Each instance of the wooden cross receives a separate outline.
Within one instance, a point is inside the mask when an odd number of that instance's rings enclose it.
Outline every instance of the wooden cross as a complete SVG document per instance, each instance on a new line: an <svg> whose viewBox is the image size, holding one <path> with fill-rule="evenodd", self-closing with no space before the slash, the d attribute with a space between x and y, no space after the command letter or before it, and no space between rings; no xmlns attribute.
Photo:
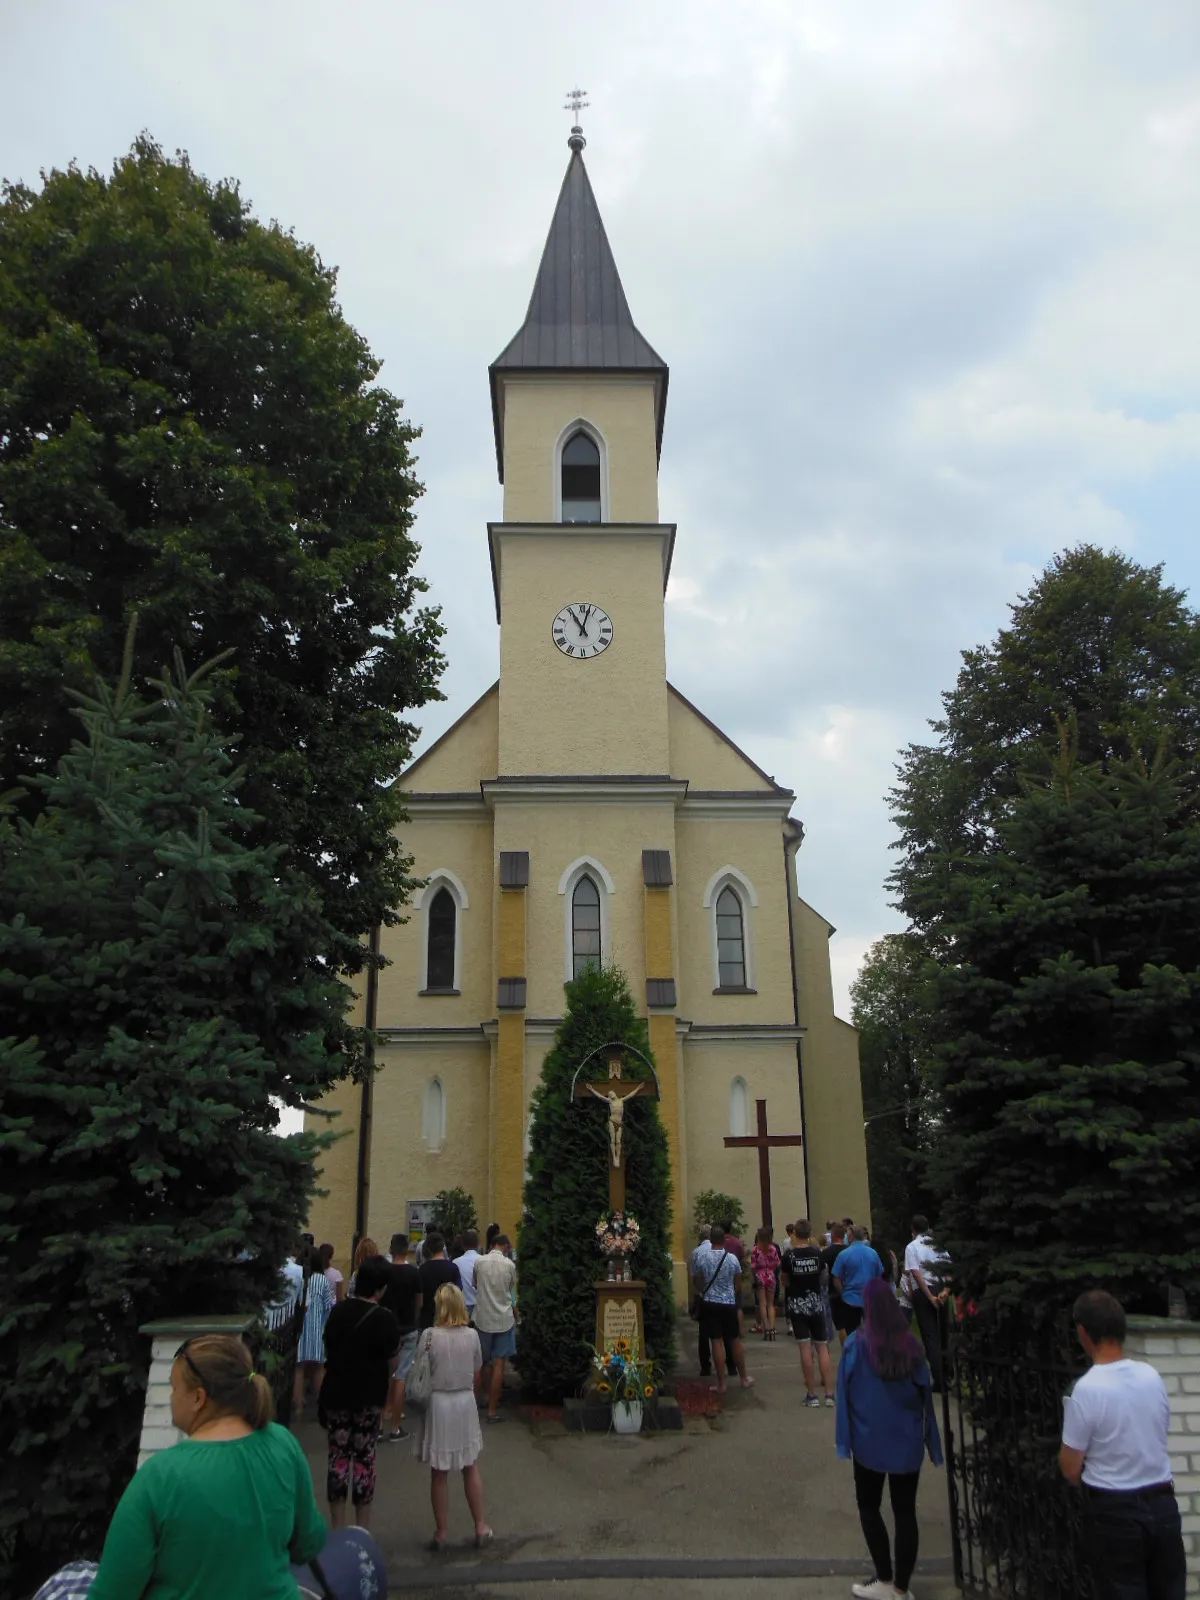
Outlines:
<svg viewBox="0 0 1200 1600"><path fill-rule="evenodd" d="M768 1135L766 1099L760 1099L756 1101L757 1131L754 1136L727 1136L724 1140L725 1146L737 1148L750 1147L757 1148L759 1153L759 1172L763 1226L773 1228L769 1155L770 1148L785 1146L800 1146L803 1142L802 1135Z"/></svg>
<svg viewBox="0 0 1200 1600"><path fill-rule="evenodd" d="M576 1082L573 1096L579 1100L595 1097L609 1106L608 1128L609 1142L609 1209L615 1211L625 1211L625 1164L623 1156L624 1120L625 1102L641 1094L655 1095L655 1084L649 1080L634 1082L622 1079L622 1047L615 1043L608 1051L608 1076L601 1080Z"/></svg>

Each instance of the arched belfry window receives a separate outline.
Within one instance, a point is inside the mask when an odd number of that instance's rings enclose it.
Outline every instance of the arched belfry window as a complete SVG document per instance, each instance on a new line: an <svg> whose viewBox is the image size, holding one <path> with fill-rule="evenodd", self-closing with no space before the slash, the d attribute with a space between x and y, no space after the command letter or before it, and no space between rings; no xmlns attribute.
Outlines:
<svg viewBox="0 0 1200 1600"><path fill-rule="evenodd" d="M572 975L577 979L588 965L599 966L601 962L601 909L599 889L589 874L580 877L573 890L571 906L572 928Z"/></svg>
<svg viewBox="0 0 1200 1600"><path fill-rule="evenodd" d="M601 496L601 458L598 446L586 432L580 429L567 440L561 452L561 518L564 523L599 523L602 519Z"/></svg>
<svg viewBox="0 0 1200 1600"><path fill-rule="evenodd" d="M432 990L453 989L455 985L455 971L457 904L448 888L440 887L429 904L427 919L427 966L426 988Z"/></svg>
<svg viewBox="0 0 1200 1600"><path fill-rule="evenodd" d="M719 984L721 988L744 988L746 983L745 934L742 902L734 889L727 884L721 891L716 902L716 912Z"/></svg>

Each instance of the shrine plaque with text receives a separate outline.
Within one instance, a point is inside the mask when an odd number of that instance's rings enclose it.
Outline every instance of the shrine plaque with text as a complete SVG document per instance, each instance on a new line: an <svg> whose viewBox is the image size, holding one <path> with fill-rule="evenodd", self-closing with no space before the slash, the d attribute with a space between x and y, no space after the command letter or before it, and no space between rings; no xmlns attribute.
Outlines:
<svg viewBox="0 0 1200 1600"><path fill-rule="evenodd" d="M643 1305L644 1281L634 1280L630 1282L599 1282L595 1284L597 1294L596 1347L599 1352L611 1347L618 1338L625 1338L641 1352L645 1352Z"/></svg>

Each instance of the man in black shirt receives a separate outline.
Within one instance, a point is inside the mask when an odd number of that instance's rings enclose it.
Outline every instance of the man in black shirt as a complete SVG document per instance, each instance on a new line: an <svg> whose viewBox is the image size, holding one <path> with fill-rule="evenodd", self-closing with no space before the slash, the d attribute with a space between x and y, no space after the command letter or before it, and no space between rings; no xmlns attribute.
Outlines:
<svg viewBox="0 0 1200 1600"><path fill-rule="evenodd" d="M446 1258L444 1237L436 1232L430 1232L424 1238L423 1257L419 1270L421 1305L418 1327L421 1332L433 1326L436 1314L435 1297L437 1289L449 1281L461 1289L461 1277L457 1265Z"/></svg>
<svg viewBox="0 0 1200 1600"><path fill-rule="evenodd" d="M824 1271L823 1255L812 1243L810 1222L803 1218L794 1226L795 1243L782 1254L782 1268L785 1275L787 1313L798 1345L806 1391L805 1405L811 1409L821 1406L814 1385L814 1345L816 1350L816 1362L827 1408L834 1406L824 1307L821 1292Z"/></svg>
<svg viewBox="0 0 1200 1600"><path fill-rule="evenodd" d="M826 1280L829 1286L828 1292L831 1320L840 1340L844 1344L847 1334L844 1312L845 1308L833 1279L834 1266L838 1258L847 1245L844 1227L842 1223L834 1223L831 1230L833 1238L832 1243L820 1252L821 1261L827 1275Z"/></svg>
<svg viewBox="0 0 1200 1600"><path fill-rule="evenodd" d="M407 1232L392 1235L390 1246L391 1262L388 1269L386 1286L380 1304L395 1317L400 1329L400 1342L383 1418L381 1436L393 1443L410 1437L401 1424L404 1416L405 1381L414 1359L418 1335L418 1318L421 1306L419 1269L408 1259L409 1239Z"/></svg>

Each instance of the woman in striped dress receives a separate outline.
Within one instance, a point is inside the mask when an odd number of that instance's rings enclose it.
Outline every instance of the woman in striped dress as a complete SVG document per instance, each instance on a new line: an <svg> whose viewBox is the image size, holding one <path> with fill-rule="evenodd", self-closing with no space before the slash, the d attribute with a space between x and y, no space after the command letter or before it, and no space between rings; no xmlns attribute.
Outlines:
<svg viewBox="0 0 1200 1600"><path fill-rule="evenodd" d="M324 1374L324 1326L334 1302L334 1293L324 1273L324 1264L317 1250L312 1250L304 1264L304 1280L300 1297L303 1318L296 1358L293 1401L294 1419L298 1424L303 1419L307 1375L311 1374L313 1393L318 1396Z"/></svg>

